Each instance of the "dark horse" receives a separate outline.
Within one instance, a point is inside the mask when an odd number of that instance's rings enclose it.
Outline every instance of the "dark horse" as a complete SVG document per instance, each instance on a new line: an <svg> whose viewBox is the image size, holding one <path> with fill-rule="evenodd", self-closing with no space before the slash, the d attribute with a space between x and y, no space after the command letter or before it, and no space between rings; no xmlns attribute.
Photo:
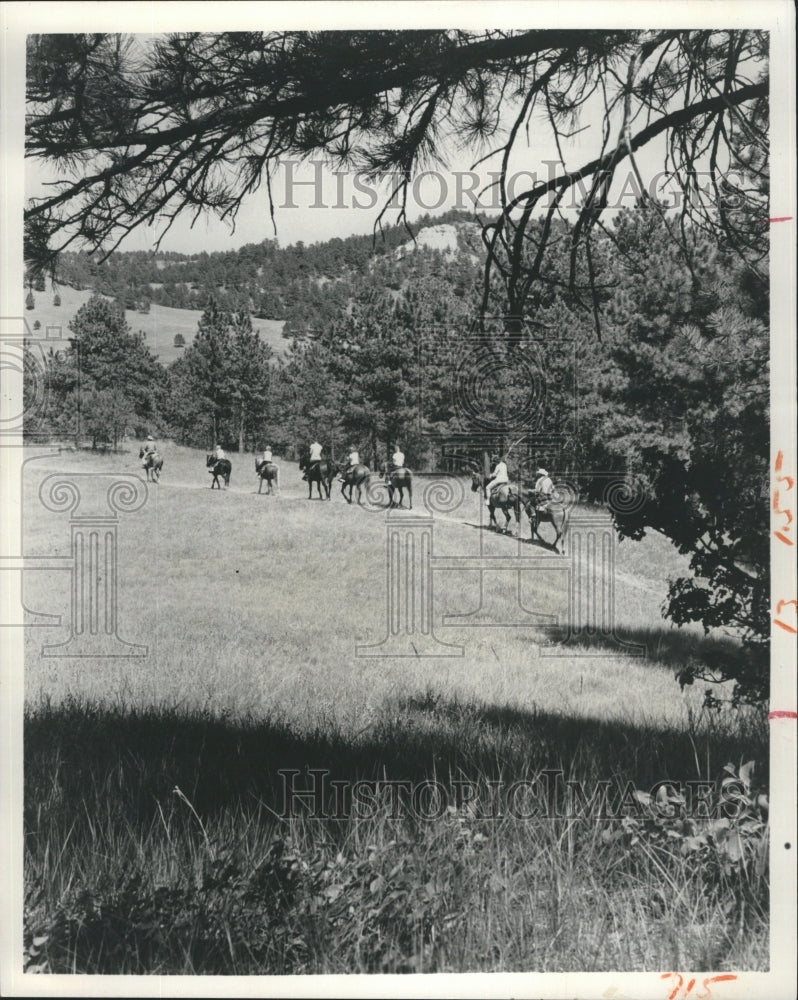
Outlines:
<svg viewBox="0 0 798 1000"><path fill-rule="evenodd" d="M278 483L278 467L272 462L256 460L255 465L256 474L259 478L259 486L258 493L260 494L265 480L267 487L267 496L276 491L275 487Z"/></svg>
<svg viewBox="0 0 798 1000"><path fill-rule="evenodd" d="M389 470L389 466L388 462L383 462L381 468L381 472L383 479L388 483L389 503L390 507L398 506L402 507L405 488L408 493L409 507L412 511L412 476L410 470L403 468L396 468ZM399 499L398 504L395 504L394 499L395 490L399 492Z"/></svg>
<svg viewBox="0 0 798 1000"><path fill-rule="evenodd" d="M502 510L505 516L506 522L503 529L505 533L509 532L511 517L510 510L515 513L516 523L520 525L520 510L523 500L517 489L508 483L500 485L497 489L492 490L489 498L486 491L486 477L482 474L474 472L472 476L472 492L481 492L488 501L490 520L489 525L498 529L495 513L496 509Z"/></svg>
<svg viewBox="0 0 798 1000"><path fill-rule="evenodd" d="M542 521L552 524L556 533L555 540L551 546L556 553L558 549L558 544L562 538L562 551L565 552L565 537L568 525L568 514L567 509L544 495L532 492L526 498L524 502L525 511L530 521L531 529L531 539L538 538L544 545L548 545L539 533L537 528Z"/></svg>
<svg viewBox="0 0 798 1000"><path fill-rule="evenodd" d="M229 488L230 477L232 468L230 460L224 459L218 459L211 454L206 456L206 466L213 477L211 489L215 487L221 490L220 477L224 479L225 488Z"/></svg>
<svg viewBox="0 0 798 1000"><path fill-rule="evenodd" d="M363 484L367 485L371 473L367 466L360 464L355 465L355 466L341 470L342 484L341 492L348 503L352 504L352 496L353 488L357 488L357 503L361 503ZM347 486L349 490L348 496L346 490Z"/></svg>
<svg viewBox="0 0 798 1000"><path fill-rule="evenodd" d="M139 454L140 459L144 458L144 466L148 481L158 482L163 465L163 458L156 452L148 452L145 458L145 453L142 447Z"/></svg>
<svg viewBox="0 0 798 1000"><path fill-rule="evenodd" d="M325 459L317 462L309 463L309 449L304 449L300 455L299 466L300 471L305 471L308 484L308 499L312 499L312 487L315 482L319 499L330 499L332 482L339 471L337 464ZM326 496L321 493L323 488Z"/></svg>

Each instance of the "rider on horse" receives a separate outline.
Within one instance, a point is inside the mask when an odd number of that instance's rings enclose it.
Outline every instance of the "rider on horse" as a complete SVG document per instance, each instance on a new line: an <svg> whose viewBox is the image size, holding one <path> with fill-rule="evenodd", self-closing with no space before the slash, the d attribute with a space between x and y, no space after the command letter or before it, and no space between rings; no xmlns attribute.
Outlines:
<svg viewBox="0 0 798 1000"><path fill-rule="evenodd" d="M554 491L554 485L547 471L544 467L539 467L536 471L537 477L534 488L536 509L540 512L547 512L550 508L550 503L553 497Z"/></svg>
<svg viewBox="0 0 798 1000"><path fill-rule="evenodd" d="M347 473L356 466L360 464L359 454L354 445L350 445L348 459L347 458L348 465L341 471L341 475L344 479Z"/></svg>
<svg viewBox="0 0 798 1000"><path fill-rule="evenodd" d="M405 456L398 444L396 444L394 453L393 453L389 467L389 473L404 468Z"/></svg>
<svg viewBox="0 0 798 1000"><path fill-rule="evenodd" d="M486 496L492 494L503 486L509 484L509 476L506 463L498 455L493 455L492 460L494 467L491 477L485 485Z"/></svg>
<svg viewBox="0 0 798 1000"><path fill-rule="evenodd" d="M225 452L219 444L215 444L214 449L214 457L216 461L219 461L225 459Z"/></svg>
<svg viewBox="0 0 798 1000"><path fill-rule="evenodd" d="M143 469L147 467L150 460L148 456L152 455L154 460L157 455L157 448L152 435L148 435L146 440L143 445L141 450L142 464Z"/></svg>
<svg viewBox="0 0 798 1000"><path fill-rule="evenodd" d="M314 442L310 445L308 465L303 474L302 479L307 480L312 467L315 465L319 465L322 459L323 447L319 442L314 440Z"/></svg>

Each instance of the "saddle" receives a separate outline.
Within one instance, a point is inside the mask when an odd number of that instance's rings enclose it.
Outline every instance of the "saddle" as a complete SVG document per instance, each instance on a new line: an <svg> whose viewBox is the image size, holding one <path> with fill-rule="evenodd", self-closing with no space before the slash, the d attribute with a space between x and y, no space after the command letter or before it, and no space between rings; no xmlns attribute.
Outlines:
<svg viewBox="0 0 798 1000"><path fill-rule="evenodd" d="M512 494L510 484L506 483L501 483L491 488L490 495L490 499L497 503L503 503L508 501Z"/></svg>

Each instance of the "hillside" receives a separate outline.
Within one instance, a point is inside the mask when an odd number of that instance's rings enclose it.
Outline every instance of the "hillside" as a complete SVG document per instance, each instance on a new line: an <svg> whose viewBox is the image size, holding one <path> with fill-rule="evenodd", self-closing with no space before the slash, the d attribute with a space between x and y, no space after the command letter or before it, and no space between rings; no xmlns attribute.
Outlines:
<svg viewBox="0 0 798 1000"><path fill-rule="evenodd" d="M148 314L131 309L125 310L126 320L132 331L144 333L144 343L163 365L167 365L181 356L185 348L175 346L174 339L177 334L183 334L186 347L190 344L196 333L201 310L174 308L151 302ZM78 310L92 296L92 289L74 289L68 286L59 286L60 306L53 305L53 291L34 292L35 308L24 312L29 334L34 339L58 340L70 337L68 325ZM263 340L270 345L276 354L284 352L288 344L282 335L284 321L258 319L255 324ZM41 324L40 329L34 330L36 320Z"/></svg>
<svg viewBox="0 0 798 1000"><path fill-rule="evenodd" d="M127 322L133 331L143 331L147 345L165 365L180 355L182 349L174 347L174 336L181 333L188 346L211 293L224 309L245 309L253 315L253 324L276 353L284 353L289 339L312 336L347 310L352 299L366 288L401 290L414 286L420 276L433 271L464 294L480 258L479 224L467 213L453 212L420 220L411 234L402 226L388 227L375 239L370 236L355 236L306 246L302 243L282 248L270 239L235 250L200 254L117 252L100 264L84 253L65 253L59 267L58 281L62 305L54 307L52 290L34 292L36 307L25 314L31 326L38 319L42 327L65 325L93 291L125 304Z"/></svg>

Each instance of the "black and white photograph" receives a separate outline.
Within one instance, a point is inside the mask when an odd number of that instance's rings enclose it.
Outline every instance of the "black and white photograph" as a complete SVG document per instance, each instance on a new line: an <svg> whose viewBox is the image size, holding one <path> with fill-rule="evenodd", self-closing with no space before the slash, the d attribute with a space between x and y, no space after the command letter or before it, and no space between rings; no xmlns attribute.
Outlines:
<svg viewBox="0 0 798 1000"><path fill-rule="evenodd" d="M688 1000L793 997L796 953L796 483L795 10L788 2L533 3L6 3L3 8L0 366L2 737L2 994L25 996L442 996Z"/></svg>

